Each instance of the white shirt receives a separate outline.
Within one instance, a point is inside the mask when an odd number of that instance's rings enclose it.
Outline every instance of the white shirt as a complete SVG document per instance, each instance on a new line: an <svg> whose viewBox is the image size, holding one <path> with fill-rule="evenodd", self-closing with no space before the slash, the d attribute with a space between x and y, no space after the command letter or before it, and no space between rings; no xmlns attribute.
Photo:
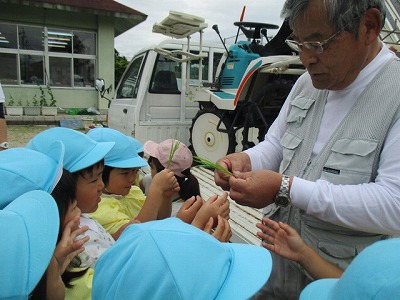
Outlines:
<svg viewBox="0 0 400 300"><path fill-rule="evenodd" d="M389 131L381 154L378 172L375 182L357 185L335 185L323 180L318 180L314 182L294 177L291 187L290 193L292 204L309 214L328 222L363 231L387 234L400 235L400 161L399 157L400 145L400 121L397 121ZM312 158L319 153L358 97L381 68L394 54L382 43L382 49L372 62L365 67L353 83L342 91L330 91L328 97L318 137L314 146ZM278 117L270 128L264 141L252 148L245 151L250 157L253 170L264 169L278 170L282 157L282 148L280 144L280 140L286 130L286 119L289 101L287 99ZM378 98L376 104L380 105ZM307 73L301 76L309 76ZM288 99L293 95L289 94Z"/></svg>
<svg viewBox="0 0 400 300"><path fill-rule="evenodd" d="M102 253L103 253L111 246L116 242L111 235L105 230L101 224L100 224L94 219L90 217L86 214L81 214L80 223L80 228L86 225L90 228L87 231L78 237L80 239L85 236L89 236L91 238L84 245L85 251L79 254L79 256L81 263L80 267L90 267L94 268L95 264Z"/></svg>

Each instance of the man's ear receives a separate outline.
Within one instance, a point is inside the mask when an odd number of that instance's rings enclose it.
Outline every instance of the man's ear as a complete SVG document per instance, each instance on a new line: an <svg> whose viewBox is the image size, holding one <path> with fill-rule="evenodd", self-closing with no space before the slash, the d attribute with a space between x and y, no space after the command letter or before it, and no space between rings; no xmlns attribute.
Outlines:
<svg viewBox="0 0 400 300"><path fill-rule="evenodd" d="M383 25L381 19L381 14L379 10L375 8L369 8L365 13L362 19L362 30L365 30L365 42L368 44L374 43L378 37L381 31L382 25Z"/></svg>

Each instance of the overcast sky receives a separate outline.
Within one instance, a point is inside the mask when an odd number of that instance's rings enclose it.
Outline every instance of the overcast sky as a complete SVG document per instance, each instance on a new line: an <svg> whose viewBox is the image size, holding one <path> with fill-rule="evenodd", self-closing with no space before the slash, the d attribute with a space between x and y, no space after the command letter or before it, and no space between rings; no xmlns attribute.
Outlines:
<svg viewBox="0 0 400 300"><path fill-rule="evenodd" d="M203 17L208 24L208 28L204 30L203 38L205 42L214 42L219 43L219 38L215 32L211 28L214 24L218 24L220 33L223 39L236 35L237 27L232 24L239 20L244 5L246 8L243 21L254 22L271 23L280 26L282 22L280 15L284 0L252 0L248 1L238 0L203 0L199 1L193 0L115 0L118 2L148 15L147 19L135 27L115 38L115 47L120 53L120 55L130 58L139 50L149 45L154 44L166 39L166 36L152 32L153 23L160 22L168 15L170 10L182 12L198 16ZM267 35L273 35L277 31L271 30Z"/></svg>

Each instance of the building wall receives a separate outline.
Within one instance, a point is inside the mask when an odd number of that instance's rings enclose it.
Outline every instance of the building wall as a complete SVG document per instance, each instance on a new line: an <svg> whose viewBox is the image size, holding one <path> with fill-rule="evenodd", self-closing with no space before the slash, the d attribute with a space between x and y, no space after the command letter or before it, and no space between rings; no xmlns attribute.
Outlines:
<svg viewBox="0 0 400 300"><path fill-rule="evenodd" d="M30 25L36 25L58 27L68 29L97 31L97 52L96 73L95 78L100 77L106 80L107 87L114 82L114 19L110 17L93 15L89 14L34 7L30 7L22 5L0 4L0 22L6 22ZM66 87L51 87L54 95L57 101L57 106L64 108L81 108L94 107L102 110L107 108L109 102L104 99L100 99L99 94L94 87L82 87L78 88ZM15 86L3 84L3 88L6 98L6 104L11 94L14 99L21 99L23 103L26 99L31 100L36 93L39 97L39 88L36 86Z"/></svg>

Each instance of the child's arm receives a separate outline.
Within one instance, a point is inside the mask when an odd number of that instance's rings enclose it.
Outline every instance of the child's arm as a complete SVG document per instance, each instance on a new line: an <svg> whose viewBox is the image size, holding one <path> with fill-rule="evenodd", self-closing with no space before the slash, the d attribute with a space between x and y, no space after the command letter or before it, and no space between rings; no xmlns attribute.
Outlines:
<svg viewBox="0 0 400 300"><path fill-rule="evenodd" d="M257 232L257 236L270 243L262 242L263 247L283 257L294 261L300 264L314 279L327 278L339 278L343 272L341 269L322 258L317 252L304 242L304 241L296 231L287 224L280 222L278 223L268 218L263 218L263 224L259 223L256 226L263 231L261 232Z"/></svg>
<svg viewBox="0 0 400 300"><path fill-rule="evenodd" d="M195 226L203 230L205 226L208 221L212 216L214 220L214 228L217 224L217 216L219 215L225 219L229 219L229 211L230 213L228 195L225 191L222 196L215 195L210 197L208 201L204 203L196 215L192 223Z"/></svg>
<svg viewBox="0 0 400 300"><path fill-rule="evenodd" d="M175 177L173 172L167 169L165 169L160 172L156 174L153 178L149 188L149 191L146 197L146 200L141 211L135 219L139 220L140 222L144 222L157 219L159 215L169 217L171 213L172 202L171 199L171 195L175 192L179 191L179 185Z"/></svg>

